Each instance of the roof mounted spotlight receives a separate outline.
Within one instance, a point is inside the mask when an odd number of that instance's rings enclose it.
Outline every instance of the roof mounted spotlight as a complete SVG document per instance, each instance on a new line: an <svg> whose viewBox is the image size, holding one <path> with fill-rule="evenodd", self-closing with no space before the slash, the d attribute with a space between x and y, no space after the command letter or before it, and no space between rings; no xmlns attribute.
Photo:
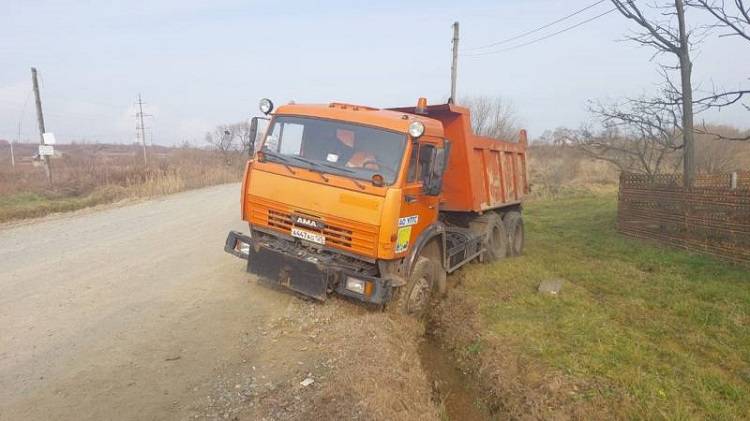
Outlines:
<svg viewBox="0 0 750 421"><path fill-rule="evenodd" d="M259 107L261 112L266 115L270 114L273 111L274 107L273 103L270 99L266 98L264 98L260 100Z"/></svg>
<svg viewBox="0 0 750 421"><path fill-rule="evenodd" d="M417 138L421 137L424 133L425 127L423 123L419 121L414 121L409 124L408 130L409 134L409 135L416 139Z"/></svg>

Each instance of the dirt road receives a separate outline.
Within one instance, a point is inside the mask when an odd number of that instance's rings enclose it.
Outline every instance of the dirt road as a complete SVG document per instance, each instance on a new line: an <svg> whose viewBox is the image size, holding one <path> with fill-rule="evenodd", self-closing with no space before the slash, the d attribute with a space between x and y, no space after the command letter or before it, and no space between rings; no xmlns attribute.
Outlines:
<svg viewBox="0 0 750 421"><path fill-rule="evenodd" d="M365 408L370 413L365 418L395 417L432 419L435 415L426 380L418 362L415 342L405 339L409 333L382 314L374 314L342 300L330 300L324 305L309 303L291 295L258 285L244 272L242 263L221 250L228 229L245 229L238 216L238 185L224 185L120 207L59 216L21 225L0 227L0 419L92 419L281 418L302 417L328 405L328 414L359 418ZM392 400L388 394L363 397L354 392L340 392L340 382L355 384L357 367L347 365L353 354L366 359L371 348L378 352L368 358L388 357L389 348L401 363L388 364L389 370L374 366L376 374L361 391L373 387L408 390L411 396L396 405L381 404ZM300 386L300 381L309 377L317 381L309 387Z"/></svg>

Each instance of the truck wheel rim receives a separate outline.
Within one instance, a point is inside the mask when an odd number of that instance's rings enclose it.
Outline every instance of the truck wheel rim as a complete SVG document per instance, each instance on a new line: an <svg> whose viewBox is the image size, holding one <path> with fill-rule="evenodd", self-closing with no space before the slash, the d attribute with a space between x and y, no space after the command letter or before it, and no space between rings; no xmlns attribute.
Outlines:
<svg viewBox="0 0 750 421"><path fill-rule="evenodd" d="M416 281L410 293L407 304L407 311L411 314L421 314L426 308L430 298L430 285L426 278L422 277Z"/></svg>

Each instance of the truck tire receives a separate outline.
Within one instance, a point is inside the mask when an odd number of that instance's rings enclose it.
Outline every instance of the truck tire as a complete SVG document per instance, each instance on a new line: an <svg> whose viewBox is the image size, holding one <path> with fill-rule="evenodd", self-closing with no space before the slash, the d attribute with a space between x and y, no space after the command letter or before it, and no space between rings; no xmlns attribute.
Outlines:
<svg viewBox="0 0 750 421"><path fill-rule="evenodd" d="M525 233L523 219L521 213L517 211L512 211L505 214L504 221L509 240L508 255L511 256L520 256L523 252L525 240Z"/></svg>
<svg viewBox="0 0 750 421"><path fill-rule="evenodd" d="M504 259L508 253L508 237L505 225L499 215L495 213L488 213L478 218L469 224L472 231L482 234L484 239L483 244L485 251L479 260L483 263L492 263Z"/></svg>
<svg viewBox="0 0 750 421"><path fill-rule="evenodd" d="M440 243L440 239L437 237L432 240L421 250L420 255L421 257L425 257L431 260L435 271L434 278L435 283L434 288L441 298L447 291L447 274L441 262L443 261L443 255Z"/></svg>
<svg viewBox="0 0 750 421"><path fill-rule="evenodd" d="M425 317L430 307L435 287L435 265L433 261L425 257L419 257L416 262L412 271L405 285L395 290L393 299L388 305L389 311L421 319Z"/></svg>

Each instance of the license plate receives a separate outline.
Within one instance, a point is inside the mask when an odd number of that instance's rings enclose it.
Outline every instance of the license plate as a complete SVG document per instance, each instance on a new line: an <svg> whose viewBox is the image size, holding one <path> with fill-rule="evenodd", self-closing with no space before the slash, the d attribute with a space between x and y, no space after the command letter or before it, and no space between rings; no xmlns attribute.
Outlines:
<svg viewBox="0 0 750 421"><path fill-rule="evenodd" d="M321 234L308 231L296 228L291 228L291 236L304 240L323 245L325 244L325 236Z"/></svg>

